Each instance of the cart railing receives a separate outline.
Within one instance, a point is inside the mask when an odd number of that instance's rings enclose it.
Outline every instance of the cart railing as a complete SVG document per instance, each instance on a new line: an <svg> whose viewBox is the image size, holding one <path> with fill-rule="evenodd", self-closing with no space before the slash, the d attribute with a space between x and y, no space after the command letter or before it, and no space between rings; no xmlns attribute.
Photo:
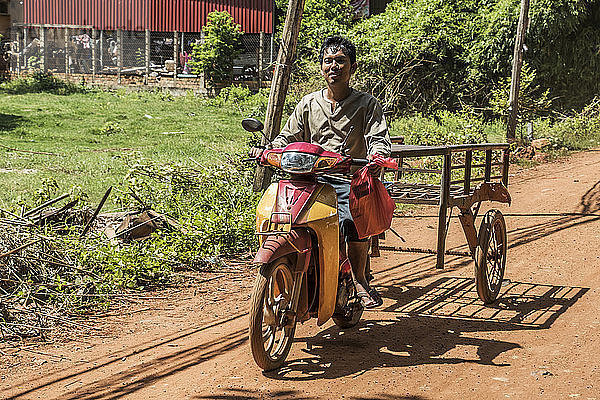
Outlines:
<svg viewBox="0 0 600 400"><path fill-rule="evenodd" d="M437 268L444 268L445 241L449 225L448 208L457 207L461 210L460 219L472 254L478 237L474 227L474 221L482 201L492 201L511 202L507 191L509 164L509 143L493 143L438 146L425 146L403 145L393 141L391 156L398 161L399 169L393 173L393 180L386 179L391 173L384 174L385 184L396 203L434 205L439 207L437 247ZM419 158L430 162L419 162ZM387 249L383 245L380 249Z"/></svg>

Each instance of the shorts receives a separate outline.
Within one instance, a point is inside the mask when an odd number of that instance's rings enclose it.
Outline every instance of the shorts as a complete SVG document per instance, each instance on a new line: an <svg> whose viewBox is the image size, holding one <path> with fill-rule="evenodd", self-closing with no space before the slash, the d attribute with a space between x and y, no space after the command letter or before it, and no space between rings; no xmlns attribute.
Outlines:
<svg viewBox="0 0 600 400"><path fill-rule="evenodd" d="M364 242L368 240L368 238L363 239L359 239L357 230L350 212L349 205L350 183L335 178L330 176L324 177L323 176L318 178L318 182L329 184L335 189L337 196L339 225L341 234L345 239L346 242Z"/></svg>

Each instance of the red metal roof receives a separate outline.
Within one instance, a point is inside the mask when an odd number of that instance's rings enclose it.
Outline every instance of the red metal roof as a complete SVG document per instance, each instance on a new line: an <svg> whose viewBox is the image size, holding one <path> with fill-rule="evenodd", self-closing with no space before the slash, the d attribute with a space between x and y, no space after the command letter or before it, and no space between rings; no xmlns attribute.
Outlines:
<svg viewBox="0 0 600 400"><path fill-rule="evenodd" d="M147 29L154 31L164 31L199 32L206 23L208 13L216 10L229 12L233 17L234 21L242 26L242 30L247 33L272 33L274 7L273 0L23 0L23 24L73 25L86 25L105 30L119 29L139 31Z"/></svg>

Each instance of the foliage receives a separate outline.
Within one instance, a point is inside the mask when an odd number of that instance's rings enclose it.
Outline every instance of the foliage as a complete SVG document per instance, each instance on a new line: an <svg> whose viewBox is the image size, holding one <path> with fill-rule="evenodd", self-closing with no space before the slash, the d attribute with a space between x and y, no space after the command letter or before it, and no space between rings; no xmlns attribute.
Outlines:
<svg viewBox="0 0 600 400"><path fill-rule="evenodd" d="M107 135L105 136L116 134L124 134L125 132L122 126L116 121L107 121L100 129L94 130L92 132L93 134L100 135Z"/></svg>
<svg viewBox="0 0 600 400"><path fill-rule="evenodd" d="M189 265L200 265L203 257L211 255L227 256L247 252L254 244L254 212L259 196L252 191L253 169L242 165L238 161L242 156L221 154L221 164L197 168L192 168L178 163L168 164L157 164L147 160L133 160L130 164L130 170L121 189L124 192L134 191L145 202L145 206L170 216L178 221L182 227L180 231L156 239L161 244L156 247L164 252L172 263L181 263ZM121 205L126 208L139 205L133 199L121 197Z"/></svg>
<svg viewBox="0 0 600 400"><path fill-rule="evenodd" d="M389 4L385 12L365 20L354 27L351 35L358 44L360 66L356 85L370 91L382 100L385 110L395 116L416 112L432 113L439 109L460 110L466 105L486 109L492 91L499 81L510 75L512 57L519 7L519 0L503 0L496 2L485 0L413 0L396 0ZM549 89L559 99L554 104L563 108L580 107L600 91L600 30L596 29L600 22L600 0L539 0L531 4L531 23L526 39L528 50L524 57L535 74L531 88L539 87L539 94Z"/></svg>
<svg viewBox="0 0 600 400"><path fill-rule="evenodd" d="M524 62L521 72L519 92L519 104L518 108L521 121L530 121L539 117L547 117L551 112L553 98L550 97L550 89L541 90L539 84L535 85L536 72ZM510 87L511 85L511 77L505 77L499 81L498 85L493 90L491 94L490 103L492 109L497 115L505 117L508 115Z"/></svg>
<svg viewBox="0 0 600 400"><path fill-rule="evenodd" d="M253 117L259 119L264 119L268 103L269 89L261 89L255 94L251 93L249 88L235 85L231 85L222 89L216 97L207 100L207 104L220 109L227 108L231 110L237 110L241 116L248 117Z"/></svg>
<svg viewBox="0 0 600 400"><path fill-rule="evenodd" d="M488 141L488 135L495 137L498 135L498 126L490 123L486 123L471 114L466 113L460 114L447 111L437 111L432 118L421 115L416 115L399 119L392 122L390 129L393 135L397 135L404 136L406 144L417 145L452 145L461 144L484 143Z"/></svg>
<svg viewBox="0 0 600 400"><path fill-rule="evenodd" d="M78 93L84 93L90 90L82 86L74 84L70 82L59 79L50 73L37 71L30 76L9 81L0 84L0 91L9 94L43 93L50 93L58 95L68 95Z"/></svg>
<svg viewBox="0 0 600 400"><path fill-rule="evenodd" d="M204 36L204 40L196 43L192 47L191 58L189 64L193 73L204 73L206 78L212 82L223 82L231 80L234 59L240 54L241 48L241 37L243 33L240 25L235 23L232 16L226 11L214 11L208 14L208 19L207 24L202 29Z"/></svg>
<svg viewBox="0 0 600 400"><path fill-rule="evenodd" d="M310 62L314 63L317 59L319 50L324 38L334 35L346 35L351 26L352 20L351 15L353 9L349 0L305 0L298 40L297 50L298 58L301 63ZM288 2L287 0L275 0L276 7L279 11L279 29L283 28Z"/></svg>
<svg viewBox="0 0 600 400"><path fill-rule="evenodd" d="M545 121L536 121L534 128L535 136L549 139L554 150L583 150L592 147L596 147L600 145L600 98L597 98L580 112L572 116L567 117L557 122Z"/></svg>

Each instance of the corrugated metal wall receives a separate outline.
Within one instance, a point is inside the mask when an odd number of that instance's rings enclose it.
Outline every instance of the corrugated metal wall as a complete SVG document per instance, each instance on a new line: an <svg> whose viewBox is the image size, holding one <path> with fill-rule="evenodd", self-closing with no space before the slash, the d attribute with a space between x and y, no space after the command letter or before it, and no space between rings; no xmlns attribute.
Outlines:
<svg viewBox="0 0 600 400"><path fill-rule="evenodd" d="M206 22L207 14L215 10L228 11L233 17L235 22L241 25L244 33L272 32L273 24L273 0L23 0L23 24L86 25L105 30L120 29L138 31L149 29L153 31L164 31L199 32Z"/></svg>

